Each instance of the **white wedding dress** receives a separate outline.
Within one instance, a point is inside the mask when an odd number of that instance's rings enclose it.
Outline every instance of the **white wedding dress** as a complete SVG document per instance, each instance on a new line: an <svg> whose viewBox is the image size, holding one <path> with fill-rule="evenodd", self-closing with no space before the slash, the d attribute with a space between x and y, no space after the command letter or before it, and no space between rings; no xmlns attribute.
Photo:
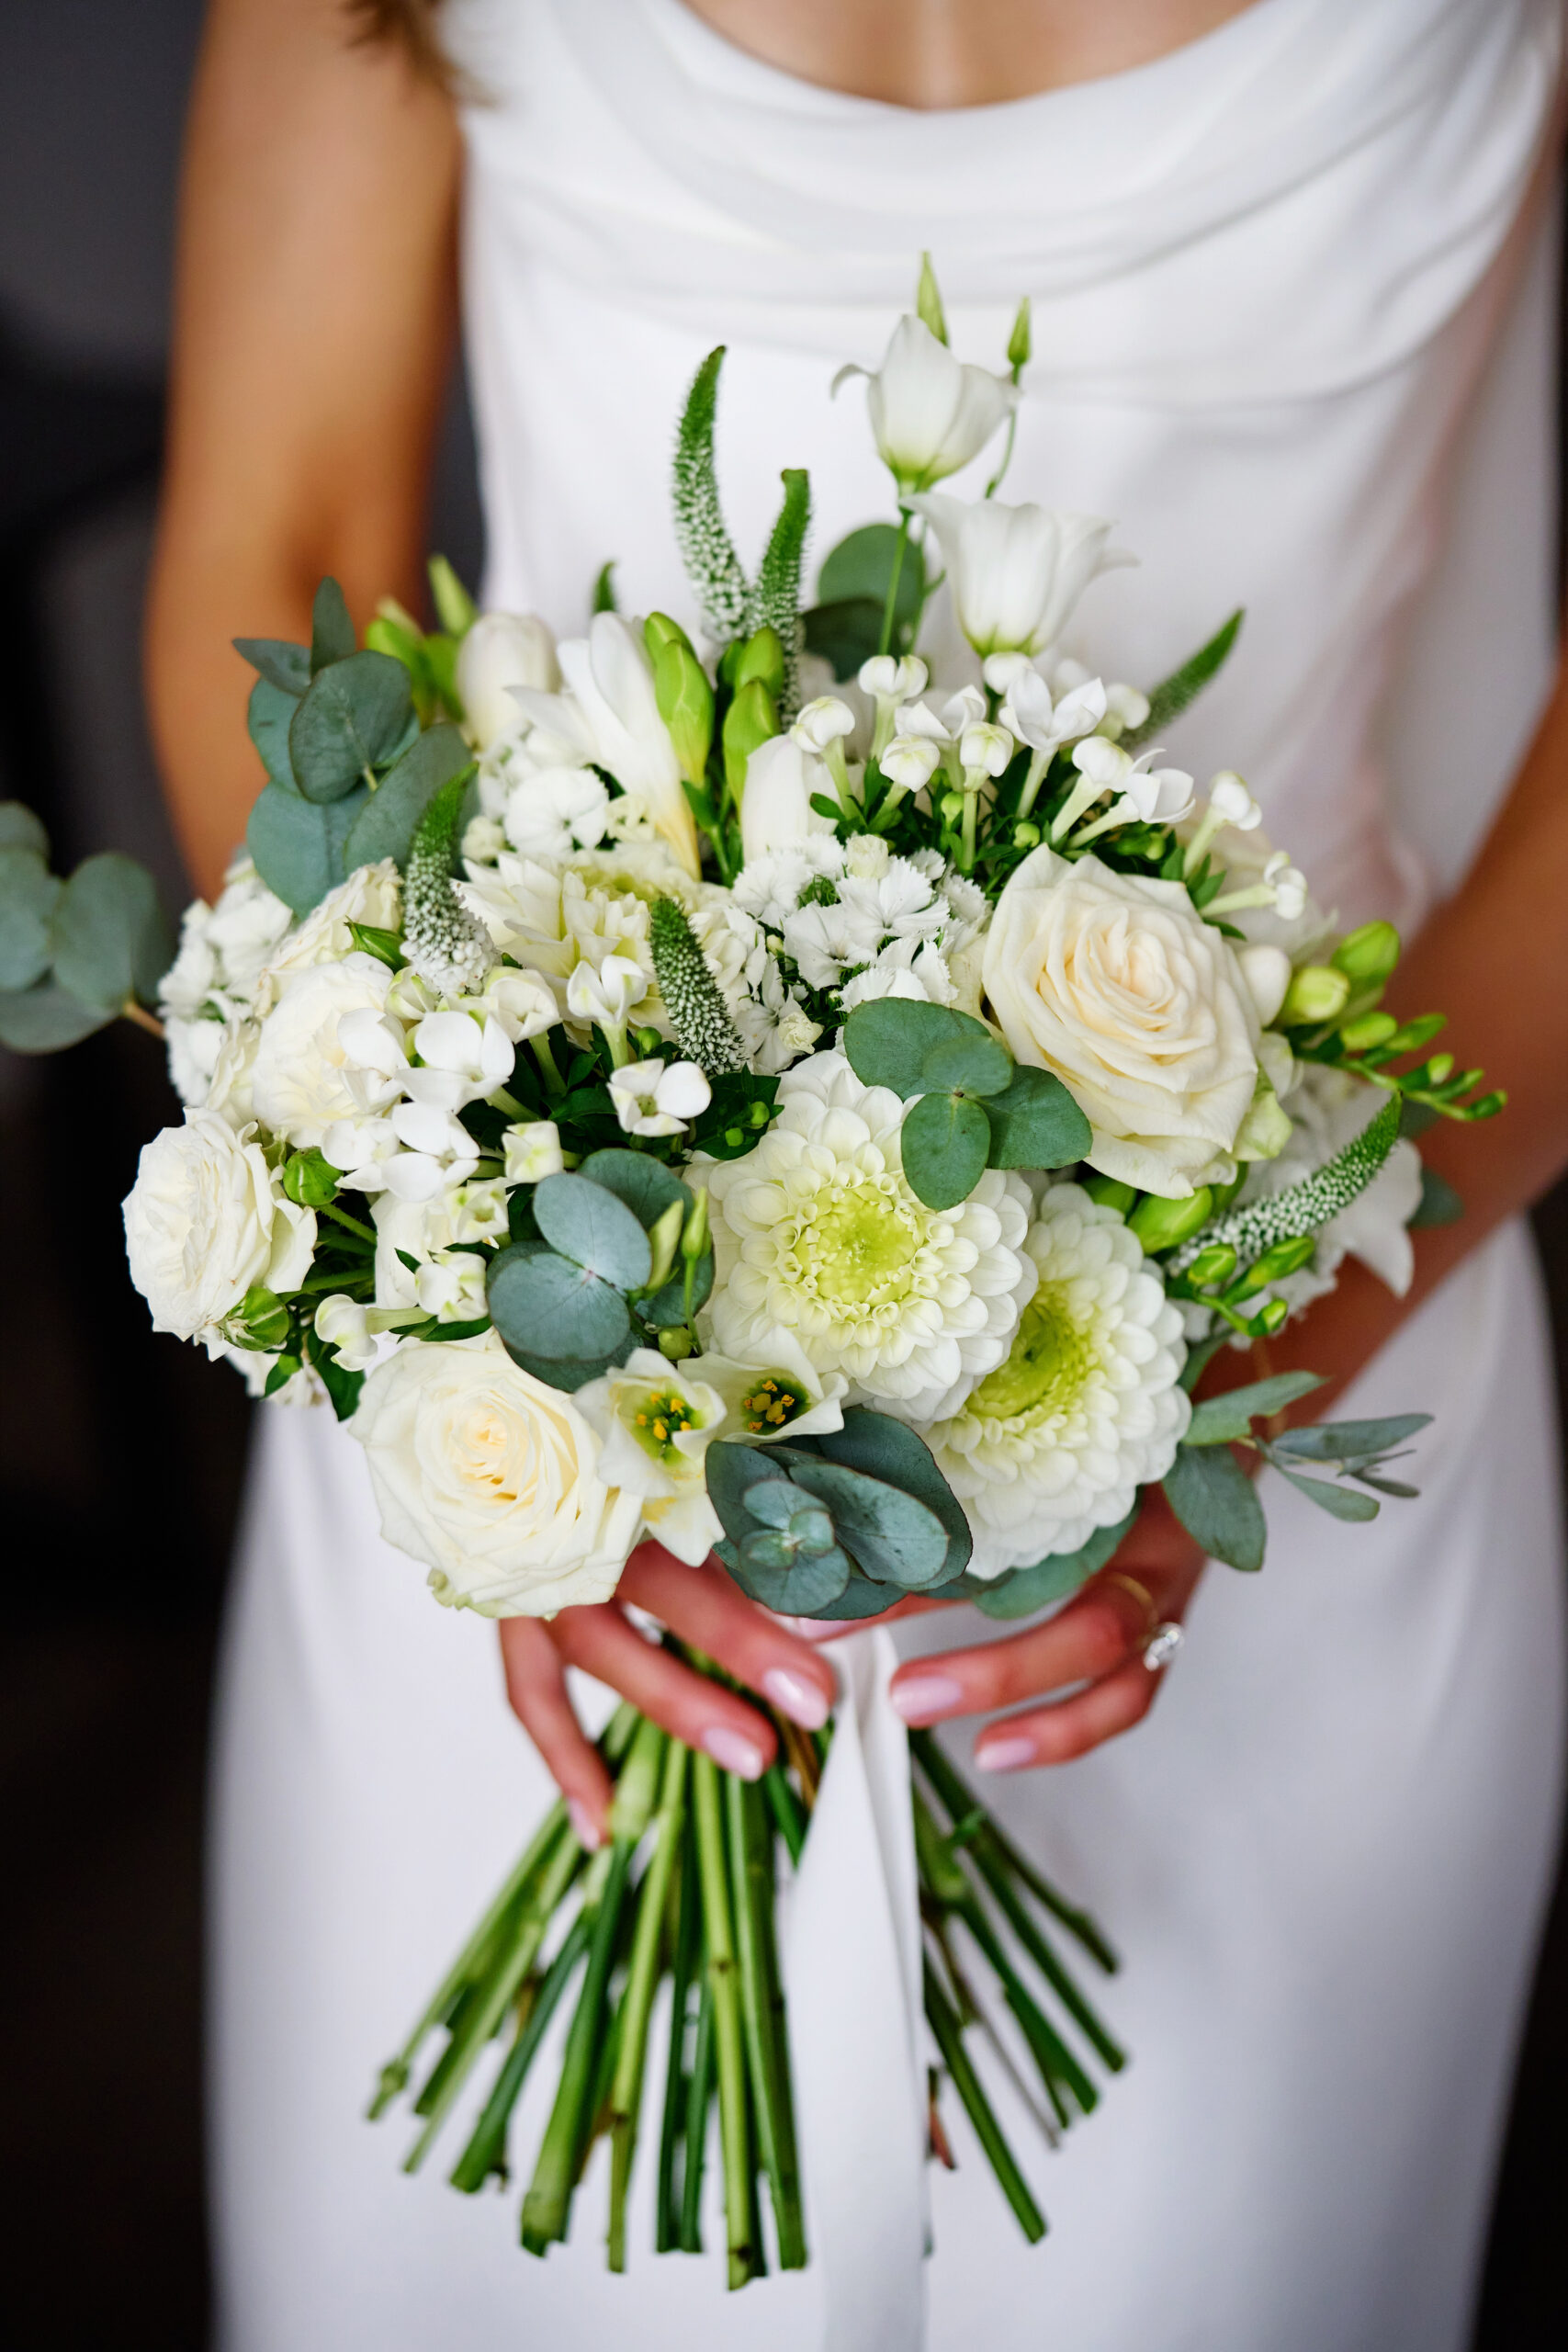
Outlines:
<svg viewBox="0 0 1568 2352"><path fill-rule="evenodd" d="M890 503L856 392L828 397L840 360L875 361L929 246L963 356L998 365L1017 297L1032 297L1034 353L1007 495L1106 514L1141 560L1087 595L1069 648L1116 677L1157 678L1241 603L1249 616L1231 668L1168 739L1189 767L1239 766L1282 841L1347 918L1395 909L1407 922L1460 879L1533 726L1552 663L1551 156L1561 22L1550 0L1264 0L1210 37L1139 71L1002 106L923 116L805 85L738 52L673 0L451 0L447 38L471 78L465 291L491 537L488 600L581 626L596 569L612 557L624 608L687 610L665 502L674 415L699 358L728 342L719 436L725 497L740 549L760 547L786 464L811 468L817 552ZM961 2124L959 2172L932 2177L928 2342L941 2352L1457 2352L1464 2343L1515 2041L1558 1817L1562 1642L1550 1377L1530 1247L1515 1226L1481 1249L1364 1374L1344 1411L1431 1410L1416 1501L1343 1531L1272 1482L1269 1566L1257 1579L1210 1570L1159 1705L1145 1726L1073 1766L991 1786L1015 1833L1104 1921L1127 1958L1104 2003L1134 2063L1054 2156L1007 2110L1054 2227L1028 2249ZM217 2243L224 2352L425 2352L481 2346L817 2352L821 2267L724 2295L718 2260L652 2256L646 2146L624 2278L604 2271L602 2164L578 2199L572 2243L536 2263L515 2246L515 2204L400 2176L407 2126L360 2120L372 2079L547 1800L547 1778L504 1704L491 1626L434 1607L417 1565L379 1543L360 1454L322 1413L265 1414L227 1651L218 1761L215 1966ZM552 2079L545 2063L513 2130L525 2177ZM981 1621L950 1617L924 1643L977 1636Z"/></svg>

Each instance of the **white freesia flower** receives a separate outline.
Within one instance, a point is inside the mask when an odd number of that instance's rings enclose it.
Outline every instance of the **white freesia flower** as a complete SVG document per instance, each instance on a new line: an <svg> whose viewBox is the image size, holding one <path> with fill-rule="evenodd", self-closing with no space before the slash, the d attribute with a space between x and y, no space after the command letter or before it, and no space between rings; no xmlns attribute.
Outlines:
<svg viewBox="0 0 1568 2352"><path fill-rule="evenodd" d="M669 1065L657 1058L625 1065L612 1071L607 1084L620 1126L627 1133L649 1137L680 1133L688 1122L707 1108L712 1097L709 1083L700 1068L691 1061L678 1061Z"/></svg>
<svg viewBox="0 0 1568 2352"><path fill-rule="evenodd" d="M851 363L834 378L833 391L852 376L866 377L868 411L879 454L904 494L929 488L970 463L1007 416L1017 397L1010 381L976 366L961 363L917 316L906 315L898 321L879 369L874 373Z"/></svg>
<svg viewBox="0 0 1568 2352"><path fill-rule="evenodd" d="M1064 1080L1092 1124L1089 1164L1102 1172L1166 1197L1182 1198L1201 1183L1234 1178L1233 1146L1254 1097L1258 1064L1258 1018L1229 944L1193 910L1182 884L1112 872L1091 854L1071 864L1043 844L1022 863L1001 893L984 944L985 988L1006 1040L1018 1060L1052 1070Z"/></svg>
<svg viewBox="0 0 1568 2352"><path fill-rule="evenodd" d="M457 888L465 904L487 924L499 950L549 986L558 1019L567 1011L567 983L577 966L586 963L596 970L614 956L636 965L643 984L627 1013L638 1025L658 1025L664 1020L653 973L649 929L650 902L659 896L695 897L694 886L666 853L650 845L626 845L613 857L586 853L564 872L507 852L491 870L477 869ZM476 1004L492 1004L504 1027L513 974L501 983L492 970ZM545 1026L542 998L534 997L527 1035Z"/></svg>
<svg viewBox="0 0 1568 2352"><path fill-rule="evenodd" d="M811 808L813 795L834 798L832 780L825 762L793 735L785 734L766 741L750 754L740 809L742 853L746 863L815 835L832 832L834 821Z"/></svg>
<svg viewBox="0 0 1568 2352"><path fill-rule="evenodd" d="M562 1172L564 1162L558 1130L554 1122L545 1121L516 1123L502 1131L504 1181L508 1185L536 1184L548 1175Z"/></svg>
<svg viewBox="0 0 1568 2352"><path fill-rule="evenodd" d="M530 857L565 862L577 849L595 847L604 838L609 820L610 797L601 777L591 769L581 767L547 767L523 774L511 789L505 806L503 820L505 838L514 849Z"/></svg>
<svg viewBox="0 0 1568 2352"><path fill-rule="evenodd" d="M280 991L262 1024L251 1074L251 1098L257 1119L300 1148L320 1145L328 1125L386 1106L399 1092L400 1080L366 1069L349 1058L338 1034L343 1016L365 1010L378 1016L385 1008L391 976L385 965L369 954L352 952L336 961L312 963L278 977L276 966L269 976Z"/></svg>
<svg viewBox="0 0 1568 2352"><path fill-rule="evenodd" d="M223 1323L253 1284L264 1284L284 1296L297 1291L310 1271L316 1237L316 1216L281 1195L259 1145L215 1113L197 1108L180 1127L166 1127L141 1151L136 1182L122 1205L131 1280L150 1306L153 1329L206 1341L211 1353L221 1351Z"/></svg>
<svg viewBox="0 0 1568 2352"><path fill-rule="evenodd" d="M1010 507L992 499L966 504L944 493L931 492L911 501L935 529L948 571L956 615L964 634L982 657L999 650L1041 651L1059 637L1085 589L1100 572L1133 559L1107 548L1111 524L1089 515L1056 513L1032 503Z"/></svg>
<svg viewBox="0 0 1568 2352"><path fill-rule="evenodd" d="M1046 1189L1024 1246L1039 1277L1007 1359L971 1391L957 1411L921 1431L970 1520L976 1541L969 1572L985 1578L1082 1545L1096 1529L1116 1525L1131 1510L1138 1486L1161 1478L1170 1467L1191 1410L1179 1379L1185 1359L1179 1308L1167 1301L1159 1273L1115 1211L1097 1204L1077 1184L1059 1183Z"/></svg>
<svg viewBox="0 0 1568 2352"><path fill-rule="evenodd" d="M634 1350L625 1365L578 1389L572 1402L601 1442L599 1476L638 1501L645 1530L676 1557L694 1566L704 1562L724 1531L706 1493L704 1461L707 1448L728 1418L724 1399L701 1377L696 1365L674 1366L655 1350Z"/></svg>
<svg viewBox="0 0 1568 2352"><path fill-rule="evenodd" d="M368 1374L352 1429L364 1446L386 1540L430 1566L430 1586L440 1601L491 1616L547 1615L570 1605L603 1601L612 1595L636 1537L640 1500L607 1486L599 1475L599 1442L570 1397L522 1370L492 1332L472 1340L438 1343L407 1341Z"/></svg>
<svg viewBox="0 0 1568 2352"><path fill-rule="evenodd" d="M619 616L603 612L593 617L588 637L561 641L557 652L568 692L558 696L523 689L515 695L526 716L563 741L580 758L605 767L644 813L694 880L701 875L695 824L682 787L678 759L656 701L651 667L641 644Z"/></svg>
<svg viewBox="0 0 1568 2352"><path fill-rule="evenodd" d="M479 615L463 638L457 654L456 680L469 738L481 752L519 729L523 717L513 690L519 687L547 692L558 690L560 681L553 635L538 616L497 611Z"/></svg>
<svg viewBox="0 0 1568 2352"><path fill-rule="evenodd" d="M921 1203L903 1179L900 1152L903 1103L891 1091L863 1087L841 1054L828 1051L797 1065L780 1081L778 1119L750 1153L708 1170L716 1279L708 1312L716 1347L727 1356L753 1361L764 1332L780 1325L797 1340L819 1379L840 1374L853 1400L886 1401L912 1418L934 1418L1003 1358L1036 1277L1021 1246L1029 1217L1029 1188L1015 1175L987 1170L964 1204L940 1213Z"/></svg>

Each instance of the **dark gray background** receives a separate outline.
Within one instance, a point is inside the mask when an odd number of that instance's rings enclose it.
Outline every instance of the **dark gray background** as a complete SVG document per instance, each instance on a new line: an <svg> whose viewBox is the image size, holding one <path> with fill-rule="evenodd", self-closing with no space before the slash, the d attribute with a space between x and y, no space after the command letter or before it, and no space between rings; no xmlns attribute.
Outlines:
<svg viewBox="0 0 1568 2352"><path fill-rule="evenodd" d="M0 1951L0 2201L9 2246L0 2292L9 2340L35 2351L197 2352L208 2328L199 2108L199 1871L208 1684L248 1419L237 1380L176 1342L153 1339L123 1270L117 1214L142 1139L176 1113L152 1040L107 1033L59 1063L25 1064L0 1054L0 1523L7 1536L0 1617L0 1879L8 1892ZM65 865L96 847L125 848L155 866L172 910L187 896L160 807L140 699L138 636L156 479L179 127L201 12L196 0L4 0L0 30L0 791L41 809ZM1525 2050L1498 2204L1476 2352L1554 2352L1568 2337L1562 2118L1568 2106L1568 1907L1560 1897ZM476 577L479 527L459 389L435 492L431 539ZM1568 1198L1561 1190L1538 1219L1567 1330Z"/></svg>

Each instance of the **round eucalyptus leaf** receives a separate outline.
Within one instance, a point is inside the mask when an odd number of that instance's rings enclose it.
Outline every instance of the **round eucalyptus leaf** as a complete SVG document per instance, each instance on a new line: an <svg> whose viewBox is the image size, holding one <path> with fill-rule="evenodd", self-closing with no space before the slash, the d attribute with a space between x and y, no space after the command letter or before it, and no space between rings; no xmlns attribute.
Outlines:
<svg viewBox="0 0 1568 2352"><path fill-rule="evenodd" d="M630 1338L617 1348L604 1354L589 1357L545 1358L503 1341L510 1358L521 1368L546 1384L570 1395L623 1362L630 1351Z"/></svg>
<svg viewBox="0 0 1568 2352"><path fill-rule="evenodd" d="M887 1087L903 1097L960 1088L976 1095L993 1095L1008 1086L1014 1066L1011 1056L982 1022L953 1009L908 999L885 998L854 1008L844 1023L844 1048L852 1068L864 1083Z"/></svg>
<svg viewBox="0 0 1568 2352"><path fill-rule="evenodd" d="M232 640L236 650L257 671L260 676L293 704L304 694L310 684L311 673L310 653L306 647L281 639L244 638Z"/></svg>
<svg viewBox="0 0 1568 2352"><path fill-rule="evenodd" d="M252 689L247 708L247 730L271 781L297 797L299 791L288 750L288 731L298 706L298 697L283 690L267 675L259 676Z"/></svg>
<svg viewBox="0 0 1568 2352"><path fill-rule="evenodd" d="M344 856L345 841L371 797L364 786L329 805L315 804L270 782L253 806L246 835L247 846L262 880L300 919L345 877Z"/></svg>
<svg viewBox="0 0 1568 2352"><path fill-rule="evenodd" d="M0 847L0 990L25 990L48 971L53 955L50 921L62 887L36 851L27 847Z"/></svg>
<svg viewBox="0 0 1568 2352"><path fill-rule="evenodd" d="M34 812L19 801L0 799L0 849L19 849L28 851L47 862L49 852L49 839L45 827Z"/></svg>
<svg viewBox="0 0 1568 2352"><path fill-rule="evenodd" d="M564 1257L621 1290L636 1290L647 1283L652 1265L648 1233L634 1212L615 1193L579 1173L560 1173L546 1178L536 1186L533 1201L534 1216L543 1238Z"/></svg>
<svg viewBox="0 0 1568 2352"><path fill-rule="evenodd" d="M688 1188L664 1164L647 1154L618 1148L607 1148L593 1152L582 1160L579 1174L615 1194L633 1212L646 1229L650 1227L677 1199L690 1204L693 1197Z"/></svg>
<svg viewBox="0 0 1568 2352"><path fill-rule="evenodd" d="M787 1527L801 1498L788 1477L763 1477L745 1490L743 1499L746 1510L753 1519L764 1525L780 1530Z"/></svg>
<svg viewBox="0 0 1568 2352"><path fill-rule="evenodd" d="M300 791L310 802L328 803L343 798L372 770L384 765L395 756L414 718L409 675L403 665L389 655L368 650L355 652L318 672L297 707L288 731L290 762Z"/></svg>
<svg viewBox="0 0 1568 2352"><path fill-rule="evenodd" d="M113 852L84 859L65 885L53 914L54 973L61 986L85 1004L116 1012L133 995L151 1000L174 957L174 940L160 907L151 874L132 859Z"/></svg>
<svg viewBox="0 0 1568 2352"><path fill-rule="evenodd" d="M50 978L25 991L0 993L0 1044L19 1054L42 1054L67 1048L110 1022L116 1015L82 1002Z"/></svg>
<svg viewBox="0 0 1568 2352"><path fill-rule="evenodd" d="M570 1358L609 1358L627 1337L630 1328L629 1314L619 1292L541 1243L524 1243L502 1251L491 1263L487 1281L487 1298L492 1321L509 1349L536 1363Z"/></svg>
<svg viewBox="0 0 1568 2352"><path fill-rule="evenodd" d="M389 858L405 868L418 825L438 791L472 763L472 753L457 728L444 723L424 730L384 777L357 817L344 854L347 870Z"/></svg>
<svg viewBox="0 0 1568 2352"><path fill-rule="evenodd" d="M986 1170L991 1131L983 1106L966 1095L928 1092L913 1103L906 1114L900 1136L904 1174L912 1190L927 1205L939 1211L953 1207L967 1198Z"/></svg>
<svg viewBox="0 0 1568 2352"><path fill-rule="evenodd" d="M849 1548L866 1575L874 1580L917 1589L943 1578L948 1574L948 1532L940 1518L910 1494L836 1463L824 1460L801 1462L792 1471L793 1483L828 1506L839 1541Z"/></svg>
<svg viewBox="0 0 1568 2352"><path fill-rule="evenodd" d="M1021 1064L1003 1091L988 1096L984 1106L991 1132L989 1164L997 1168L1054 1169L1069 1165L1088 1153L1092 1140L1089 1122L1061 1080L1052 1073Z"/></svg>
<svg viewBox="0 0 1568 2352"><path fill-rule="evenodd" d="M818 598L823 605L861 598L875 605L879 625L896 560L899 565L895 606L897 620L912 624L918 617L922 605L925 577L924 555L918 541L907 537L900 554L897 527L886 522L858 527L836 544L822 562L818 586Z"/></svg>
<svg viewBox="0 0 1568 2352"><path fill-rule="evenodd" d="M823 1432L815 1442L821 1454L914 1496L942 1522L948 1535L947 1577L957 1577L966 1566L973 1551L973 1536L966 1515L925 1442L908 1424L863 1406L847 1408L840 1430Z"/></svg>
<svg viewBox="0 0 1568 2352"><path fill-rule="evenodd" d="M310 653L310 670L312 676L332 664L338 663L354 655L356 644L355 631L340 584L330 575L321 581L312 604L312 639Z"/></svg>
<svg viewBox="0 0 1568 2352"><path fill-rule="evenodd" d="M790 1614L811 1615L823 1622L851 1622L875 1617L897 1606L906 1596L897 1585L877 1583L853 1568L840 1593L807 1611L792 1601L787 1605Z"/></svg>
<svg viewBox="0 0 1568 2352"><path fill-rule="evenodd" d="M835 1598L844 1590L852 1574L852 1562L839 1546L813 1555L795 1554L786 1566L772 1566L765 1546L754 1536L737 1544L726 1544L718 1551L733 1579L750 1598L773 1610L798 1616L827 1615Z"/></svg>

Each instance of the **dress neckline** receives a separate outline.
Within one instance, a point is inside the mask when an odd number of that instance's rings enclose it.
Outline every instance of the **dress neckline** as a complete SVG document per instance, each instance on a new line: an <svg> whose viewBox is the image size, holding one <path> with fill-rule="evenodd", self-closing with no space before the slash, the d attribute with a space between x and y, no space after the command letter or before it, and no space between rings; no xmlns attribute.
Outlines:
<svg viewBox="0 0 1568 2352"><path fill-rule="evenodd" d="M1001 99L961 107L917 107L819 84L753 54L713 25L684 0L637 0L647 15L660 21L666 40L685 53L705 77L733 85L738 95L764 99L796 111L817 111L828 117L923 125L1002 125L1056 109L1085 95L1145 90L1166 73L1211 60L1221 63L1263 23L1316 0L1252 0L1225 21L1138 64Z"/></svg>

